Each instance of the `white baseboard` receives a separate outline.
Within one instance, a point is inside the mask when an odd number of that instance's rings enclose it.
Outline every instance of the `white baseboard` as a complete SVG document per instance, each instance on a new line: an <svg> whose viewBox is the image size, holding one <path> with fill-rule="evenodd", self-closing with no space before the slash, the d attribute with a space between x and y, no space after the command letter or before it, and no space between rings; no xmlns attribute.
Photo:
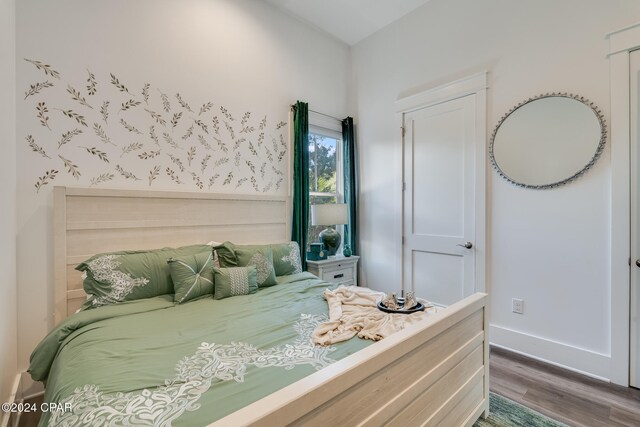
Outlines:
<svg viewBox="0 0 640 427"><path fill-rule="evenodd" d="M35 382L27 372L21 372L21 386L20 388L22 396L22 399L29 399L44 393L44 385L40 382Z"/></svg>
<svg viewBox="0 0 640 427"><path fill-rule="evenodd" d="M17 427L19 422L20 414L21 413L3 412L0 421L0 427ZM18 372L14 381L9 398L7 403L13 403L21 400L20 389L21 391L21 381L22 375Z"/></svg>
<svg viewBox="0 0 640 427"><path fill-rule="evenodd" d="M11 392L8 403L20 403L27 399L35 397L44 393L44 388L42 383L36 382L33 381L27 372L19 372L16 376ZM21 413L13 413L8 412L0 414L0 427L17 427L20 419Z"/></svg>
<svg viewBox="0 0 640 427"><path fill-rule="evenodd" d="M525 333L494 325L490 325L490 344L517 353L566 369L604 381L610 382L611 357L608 355L550 340Z"/></svg>

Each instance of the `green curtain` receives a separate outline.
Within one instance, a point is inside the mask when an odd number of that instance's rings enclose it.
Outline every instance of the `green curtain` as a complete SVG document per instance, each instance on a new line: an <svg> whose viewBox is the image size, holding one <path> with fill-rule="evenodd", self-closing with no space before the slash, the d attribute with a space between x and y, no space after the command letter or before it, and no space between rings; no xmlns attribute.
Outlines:
<svg viewBox="0 0 640 427"><path fill-rule="evenodd" d="M344 200L348 207L349 215L348 223L345 229L344 244L349 244L353 255L358 254L358 245L357 222L358 215L357 210L358 187L357 172L357 151L353 120L350 116L342 121L343 153L344 189Z"/></svg>
<svg viewBox="0 0 640 427"><path fill-rule="evenodd" d="M302 264L303 270L306 270L306 259L309 213L309 134L308 111L308 104L303 102L298 101L293 107L294 123L294 136L293 147L294 151L293 172L293 211L291 240L298 242L301 252Z"/></svg>

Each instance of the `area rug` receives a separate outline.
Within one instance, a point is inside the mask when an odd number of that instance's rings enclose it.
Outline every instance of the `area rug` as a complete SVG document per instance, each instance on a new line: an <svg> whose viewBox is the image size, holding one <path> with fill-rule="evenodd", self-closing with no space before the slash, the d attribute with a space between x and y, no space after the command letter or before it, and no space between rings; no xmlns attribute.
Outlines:
<svg viewBox="0 0 640 427"><path fill-rule="evenodd" d="M494 393L490 393L490 416L486 419L480 418L473 426L475 427L568 427L565 424L555 421L542 414L517 403Z"/></svg>

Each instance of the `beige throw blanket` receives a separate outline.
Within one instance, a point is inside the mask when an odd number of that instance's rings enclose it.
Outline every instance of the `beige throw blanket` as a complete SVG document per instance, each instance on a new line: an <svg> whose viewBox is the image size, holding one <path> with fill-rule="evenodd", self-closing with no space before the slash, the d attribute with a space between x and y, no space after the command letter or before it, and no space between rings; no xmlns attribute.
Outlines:
<svg viewBox="0 0 640 427"><path fill-rule="evenodd" d="M377 304L385 297L384 293L361 287L353 286L341 286L334 290L326 289L324 295L329 307L329 321L322 323L317 327L312 336L314 344L326 346L349 339L356 335L361 338L377 341L403 329L407 326L424 319L431 312L435 312L435 308L410 314L385 313L377 308Z"/></svg>

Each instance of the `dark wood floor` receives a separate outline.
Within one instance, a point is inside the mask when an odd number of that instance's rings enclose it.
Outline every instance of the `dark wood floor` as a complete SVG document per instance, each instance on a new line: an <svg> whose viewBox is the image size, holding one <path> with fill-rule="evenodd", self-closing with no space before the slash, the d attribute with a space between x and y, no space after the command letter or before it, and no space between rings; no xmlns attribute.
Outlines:
<svg viewBox="0 0 640 427"><path fill-rule="evenodd" d="M492 391L569 425L585 427L613 426L640 427L640 390L618 386L594 379L497 348L492 348L490 359L490 387ZM20 427L36 427L41 414L22 414ZM29 401L42 402L42 395Z"/></svg>
<svg viewBox="0 0 640 427"><path fill-rule="evenodd" d="M640 390L610 384L500 349L492 348L490 359L490 387L492 391L569 425L594 427L605 426L621 426L636 427L640 426Z"/></svg>

